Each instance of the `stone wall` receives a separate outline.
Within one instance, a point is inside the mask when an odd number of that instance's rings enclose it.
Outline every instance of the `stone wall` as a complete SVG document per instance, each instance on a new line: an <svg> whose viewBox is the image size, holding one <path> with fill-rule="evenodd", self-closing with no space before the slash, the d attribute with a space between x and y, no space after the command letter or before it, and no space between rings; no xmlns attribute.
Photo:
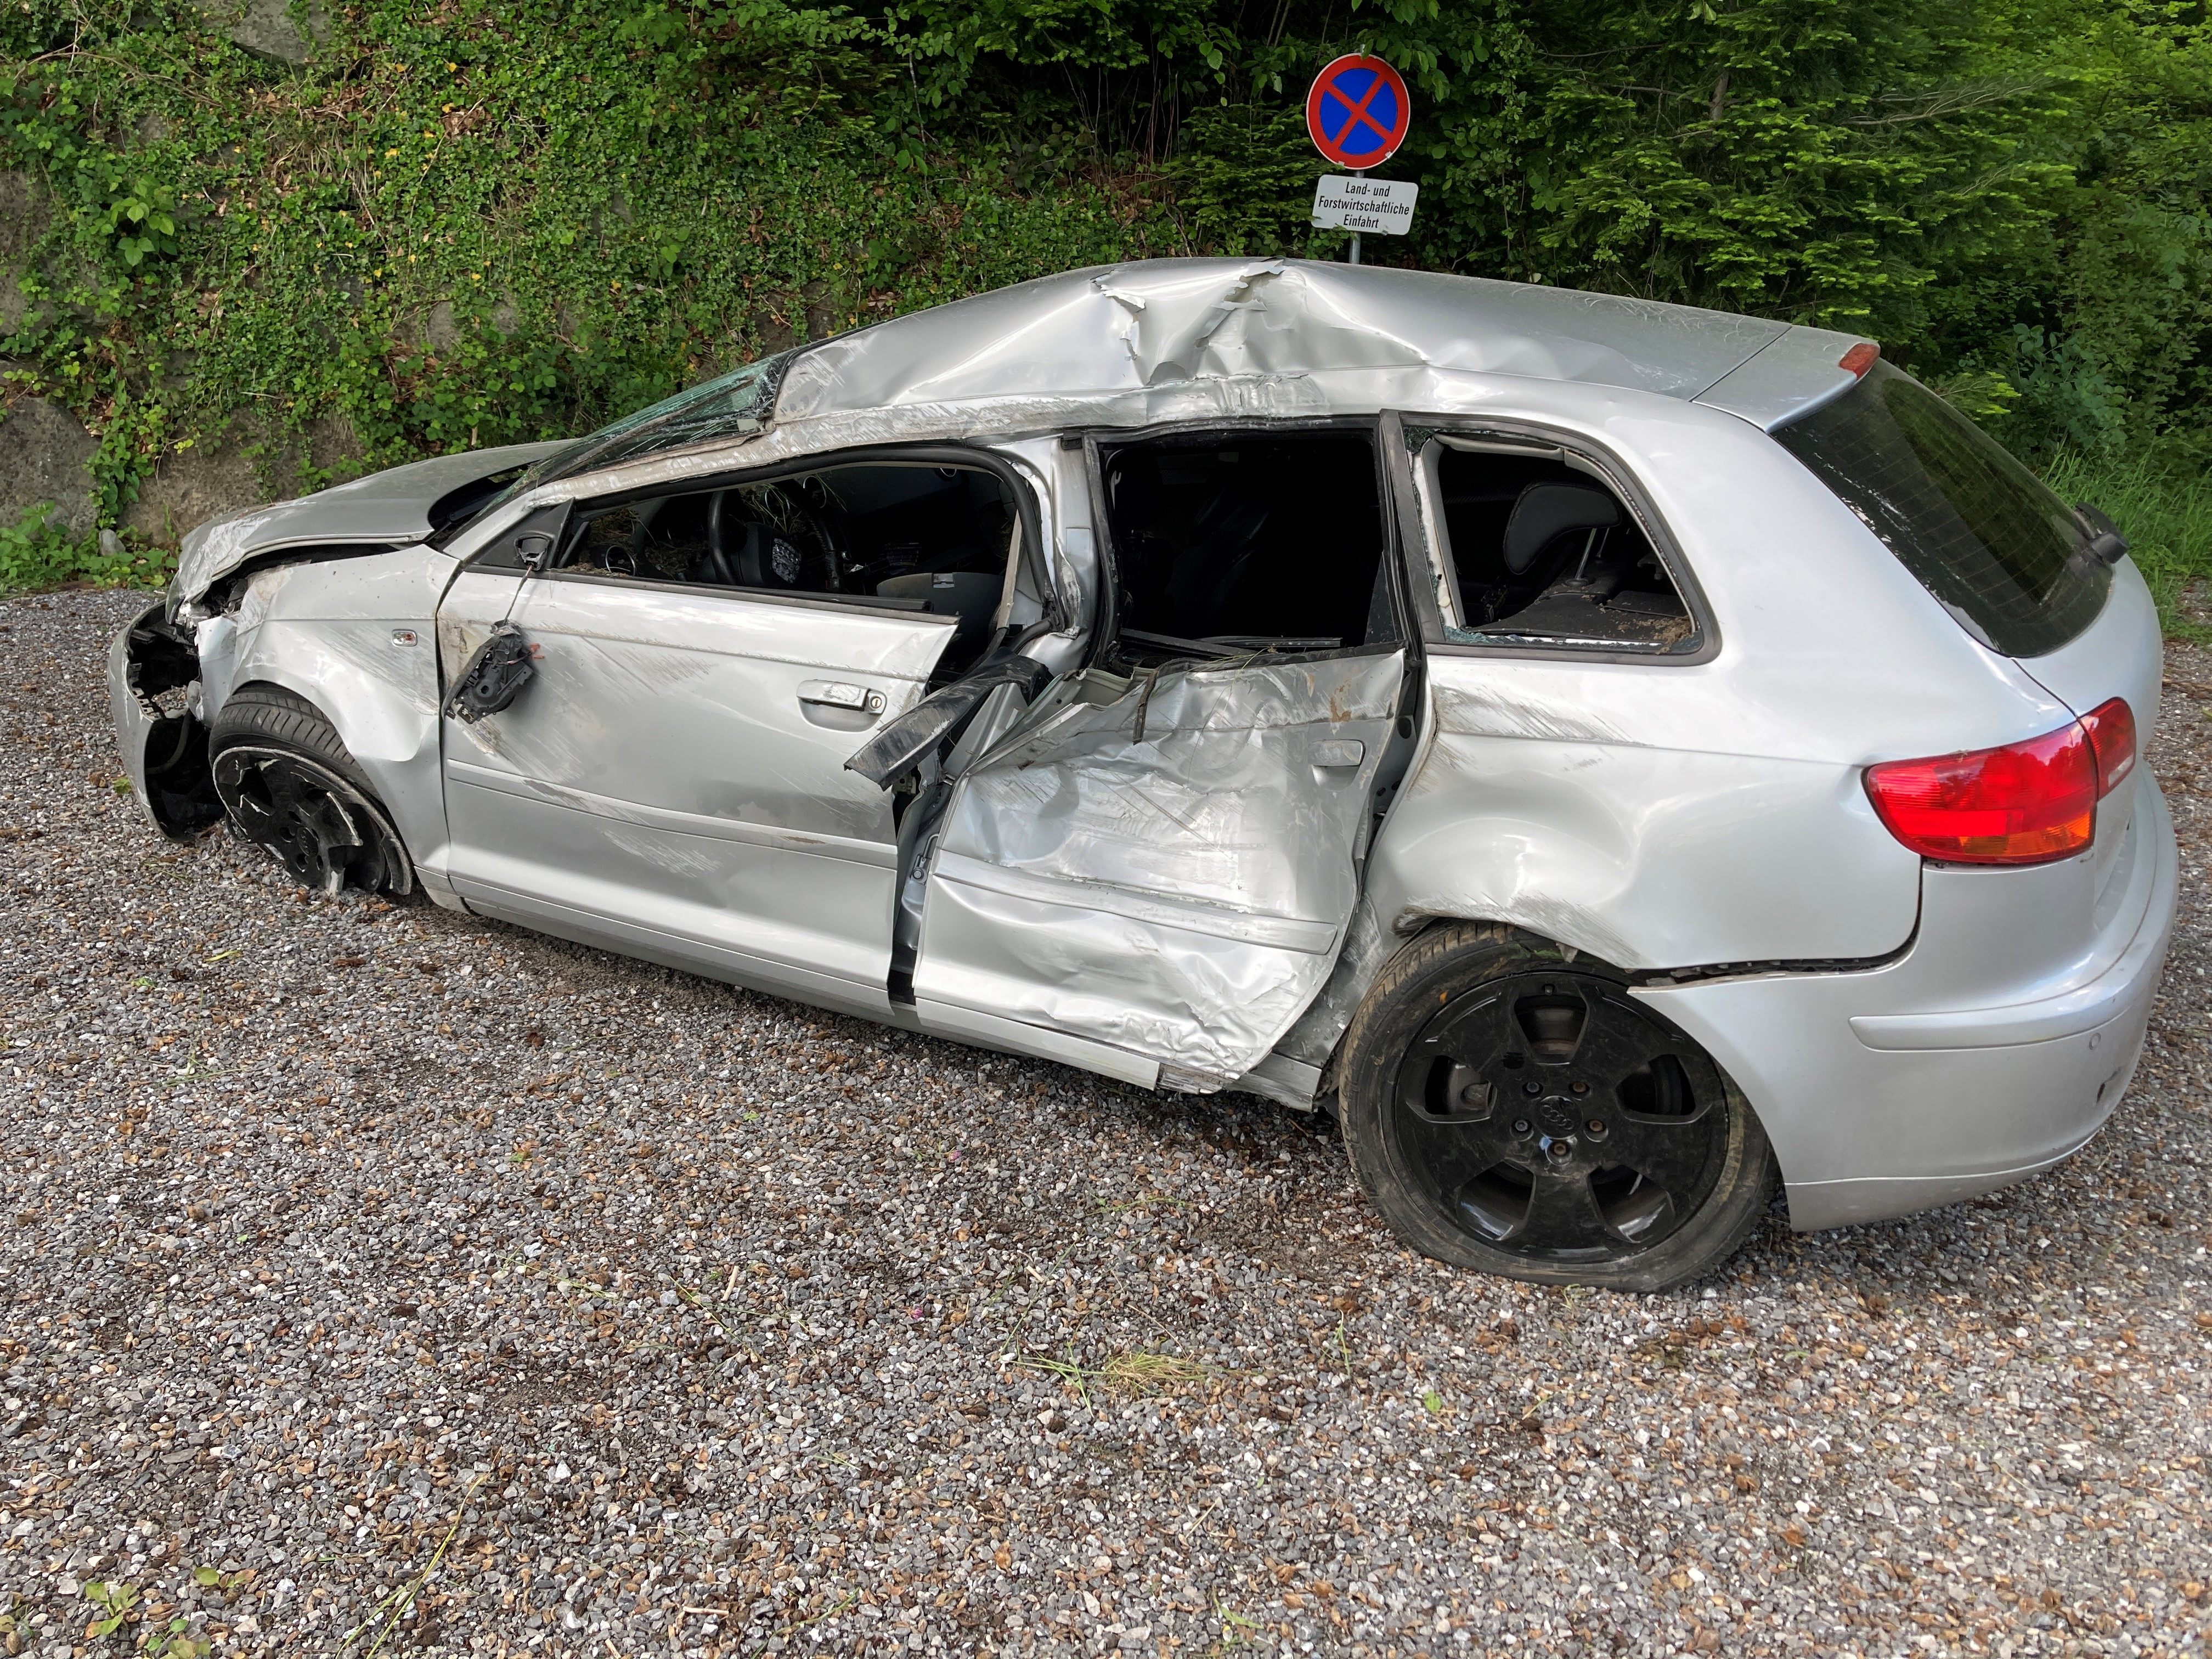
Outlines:
<svg viewBox="0 0 2212 1659"><path fill-rule="evenodd" d="M218 443L165 458L153 474L140 479L137 500L124 510L119 527L136 543L174 550L185 532L208 520L304 493L299 481L301 462L343 475L357 451L351 431L342 421L316 422L305 436L259 434L241 424ZM47 503L74 536L89 532L97 521L90 464L98 441L68 408L52 399L23 395L0 410L0 525L13 525L32 507Z"/></svg>
<svg viewBox="0 0 2212 1659"><path fill-rule="evenodd" d="M148 544L174 548L185 531L208 519L296 493L301 443L295 438L270 439L240 428L216 445L165 458L153 476L141 480L137 500L123 514L122 528ZM16 394L0 386L0 525L14 525L33 507L48 504L73 535L93 529L97 514L88 465L99 443L71 410L52 398ZM26 171L0 171L0 338L19 331L32 305L21 287L33 248L52 222L54 203L41 179ZM305 64L326 25L320 5L308 7L305 34L291 15L288 0L199 0L202 13L224 27L235 45L275 63ZM309 433L305 447L307 459L319 468L339 465L352 453L351 434L327 422ZM0 371L12 366L0 356Z"/></svg>

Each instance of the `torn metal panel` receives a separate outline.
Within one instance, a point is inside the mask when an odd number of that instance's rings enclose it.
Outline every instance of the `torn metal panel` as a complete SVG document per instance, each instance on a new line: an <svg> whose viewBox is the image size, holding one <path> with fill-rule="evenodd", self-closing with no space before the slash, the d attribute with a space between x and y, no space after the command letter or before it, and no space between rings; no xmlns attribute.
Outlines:
<svg viewBox="0 0 2212 1659"><path fill-rule="evenodd" d="M1403 659L1394 654L1164 673L1146 694L1143 681L1105 707L1074 701L1014 734L975 772L945 826L945 848L1036 875L1164 893L1244 912L1285 916L1329 916L1334 928L1350 915L1351 865L1326 877L1271 853L1328 834L1341 812L1348 783L1368 775L1398 698ZM1324 746L1349 739L1366 750L1351 767L1332 768ZM1139 701L1144 702L1145 736L1135 737Z"/></svg>
<svg viewBox="0 0 2212 1659"><path fill-rule="evenodd" d="M1335 964L1327 982L1294 1024L1277 1042L1272 1057L1311 1068L1316 1075L1328 1065L1374 977L1406 941L1380 922L1364 895L1348 925Z"/></svg>
<svg viewBox="0 0 2212 1659"><path fill-rule="evenodd" d="M925 757L957 733L994 693L1005 689L1027 700L1034 698L1052 677L1045 665L1022 654L1006 654L986 659L951 684L934 692L902 715L884 725L869 742L846 760L847 768L879 787L887 787L909 773Z"/></svg>
<svg viewBox="0 0 2212 1659"><path fill-rule="evenodd" d="M191 632L200 668L201 691L197 712L204 722L211 722L219 714L235 685L239 642L239 625L236 615L226 614L204 619Z"/></svg>
<svg viewBox="0 0 2212 1659"><path fill-rule="evenodd" d="M1178 1070L1191 1091L1211 1092L1242 1076L1301 1009L1330 960L1103 909L1083 908L972 883L978 866L941 863L932 875L915 987L916 1001L994 1012L1023 1024L1077 1036Z"/></svg>
<svg viewBox="0 0 2212 1659"><path fill-rule="evenodd" d="M1094 671L1061 681L963 781L940 831L914 986L917 999L982 1010L1112 1045L1160 1062L1179 1087L1219 1087L1251 1070L1326 981L1357 897L1356 847L1403 679L1401 653L1171 671L1135 684Z"/></svg>
<svg viewBox="0 0 2212 1659"><path fill-rule="evenodd" d="M1321 1067L1288 1058L1279 1051L1267 1055L1231 1086L1237 1091L1254 1094L1305 1113L1316 1109L1323 1074Z"/></svg>
<svg viewBox="0 0 2212 1659"><path fill-rule="evenodd" d="M923 1001L915 1005L915 1016L928 1032L1002 1052L1028 1055L1079 1067L1148 1090L1162 1082L1162 1069L1157 1063L1121 1048L988 1012L956 1006Z"/></svg>

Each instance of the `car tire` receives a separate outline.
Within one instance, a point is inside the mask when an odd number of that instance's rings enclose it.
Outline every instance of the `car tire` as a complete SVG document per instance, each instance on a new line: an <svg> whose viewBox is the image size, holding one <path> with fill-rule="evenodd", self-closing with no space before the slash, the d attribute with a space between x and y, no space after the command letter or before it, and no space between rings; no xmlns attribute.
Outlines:
<svg viewBox="0 0 2212 1659"><path fill-rule="evenodd" d="M410 900L417 891L412 865L401 837L367 776L328 720L307 700L277 685L257 683L238 688L223 705L210 732L210 755L216 787L234 834L271 854L303 887L333 894L348 885L396 900Z"/></svg>
<svg viewBox="0 0 2212 1659"><path fill-rule="evenodd" d="M1763 1216L1776 1177L1772 1153L1755 1113L1709 1054L1662 1016L1630 997L1625 975L1504 926L1455 923L1431 928L1384 966L1348 1029L1339 1061L1339 1111L1353 1170L1368 1196L1404 1243L1446 1263L1518 1279L1651 1292L1692 1282L1729 1258Z"/></svg>

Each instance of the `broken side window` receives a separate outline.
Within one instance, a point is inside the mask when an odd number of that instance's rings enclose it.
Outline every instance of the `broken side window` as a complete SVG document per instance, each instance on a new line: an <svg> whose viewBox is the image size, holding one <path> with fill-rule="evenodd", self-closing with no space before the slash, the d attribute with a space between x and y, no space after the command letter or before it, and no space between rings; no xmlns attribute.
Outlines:
<svg viewBox="0 0 2212 1659"><path fill-rule="evenodd" d="M1658 653L1692 646L1697 630L1693 617L1637 516L1601 478L1556 452L1522 451L1437 435L1425 443L1420 469L1437 540L1439 599L1447 643L1577 645Z"/></svg>
<svg viewBox="0 0 2212 1659"><path fill-rule="evenodd" d="M1315 652L1395 642L1399 632L1383 571L1387 537L1372 436L1339 428L1302 434L1206 434L1114 448L1103 460L1119 601L1117 654L1135 665L1178 656Z"/></svg>

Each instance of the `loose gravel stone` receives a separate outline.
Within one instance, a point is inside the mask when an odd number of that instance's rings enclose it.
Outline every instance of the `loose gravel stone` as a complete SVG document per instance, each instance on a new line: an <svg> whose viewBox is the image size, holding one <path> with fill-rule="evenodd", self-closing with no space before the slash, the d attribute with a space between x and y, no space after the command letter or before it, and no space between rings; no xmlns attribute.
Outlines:
<svg viewBox="0 0 2212 1659"><path fill-rule="evenodd" d="M1297 1115L1243 1097L1147 1096L1072 1072L891 1032L437 909L307 896L223 832L187 848L159 839L119 788L100 673L106 640L138 598L73 592L0 604L0 970L6 1200L0 1215L0 1641L9 1654L368 1652L703 1656L826 1652L2200 1654L2207 1632L2208 1075L2212 658L2175 647L2157 750L2184 838L2184 915L2143 1066L2117 1120L2083 1154L2040 1180L1910 1221L1800 1238L1773 1219L1717 1280L1665 1297L1545 1291L1446 1271L1400 1249L1357 1196L1338 1144Z"/></svg>

